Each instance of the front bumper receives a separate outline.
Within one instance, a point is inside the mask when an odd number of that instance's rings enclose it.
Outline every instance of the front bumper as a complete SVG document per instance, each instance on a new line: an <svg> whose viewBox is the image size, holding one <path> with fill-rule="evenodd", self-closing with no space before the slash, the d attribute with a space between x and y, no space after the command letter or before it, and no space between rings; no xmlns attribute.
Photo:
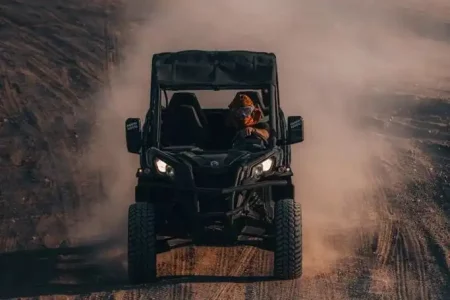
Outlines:
<svg viewBox="0 0 450 300"><path fill-rule="evenodd" d="M191 192L199 194L208 194L221 195L248 190L265 187L272 186L285 186L290 183L286 180L268 180L266 181L241 185L233 187L221 188L205 188L193 186L191 187L182 186L178 186L173 183L168 183L154 182L142 183L135 188L151 189L155 188L160 189L168 189L173 191L186 192Z"/></svg>
<svg viewBox="0 0 450 300"><path fill-rule="evenodd" d="M238 186L223 188L207 188L192 186L193 187L178 186L174 183L158 182L147 182L138 184L135 188L137 202L144 202L149 201L166 205L173 203L170 199L174 199L175 202L181 204L183 208L183 212L192 218L206 219L213 218L231 218L244 209L244 206L235 206L234 202L231 197L227 202L226 208L216 211L205 211L201 209L199 199L203 198L212 199L237 192L256 189L266 187L271 187L283 190L292 190L292 184L287 180L267 180L260 182L240 185Z"/></svg>

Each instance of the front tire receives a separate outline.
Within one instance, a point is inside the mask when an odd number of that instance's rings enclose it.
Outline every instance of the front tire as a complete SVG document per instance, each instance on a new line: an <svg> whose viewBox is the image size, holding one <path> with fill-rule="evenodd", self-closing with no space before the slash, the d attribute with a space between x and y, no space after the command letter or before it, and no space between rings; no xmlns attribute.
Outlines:
<svg viewBox="0 0 450 300"><path fill-rule="evenodd" d="M136 284L151 282L156 280L156 258L157 254L156 247L155 216L155 209L152 203L135 203L130 205L128 215L128 276L131 283Z"/></svg>
<svg viewBox="0 0 450 300"><path fill-rule="evenodd" d="M300 204L296 203L293 199L284 199L276 202L274 214L275 238L274 265L274 276L280 279L295 279L301 277L302 273L302 221Z"/></svg>

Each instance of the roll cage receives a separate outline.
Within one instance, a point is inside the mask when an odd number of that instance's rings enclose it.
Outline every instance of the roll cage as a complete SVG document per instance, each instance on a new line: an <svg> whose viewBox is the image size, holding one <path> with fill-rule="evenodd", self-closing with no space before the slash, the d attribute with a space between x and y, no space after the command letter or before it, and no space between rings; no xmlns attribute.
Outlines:
<svg viewBox="0 0 450 300"><path fill-rule="evenodd" d="M143 128L143 146L161 148L161 115L163 95L168 91L177 91L188 90L192 91L211 90L217 91L222 90L243 90L247 89L268 91L268 96L263 104L268 112L269 124L272 129L271 138L268 143L270 147L277 145L278 141L286 139L286 124L284 124L284 115L280 107L278 77L275 54L271 53L244 51L215 51L189 50L188 51L170 52L155 54L152 61L150 107L146 115Z"/></svg>

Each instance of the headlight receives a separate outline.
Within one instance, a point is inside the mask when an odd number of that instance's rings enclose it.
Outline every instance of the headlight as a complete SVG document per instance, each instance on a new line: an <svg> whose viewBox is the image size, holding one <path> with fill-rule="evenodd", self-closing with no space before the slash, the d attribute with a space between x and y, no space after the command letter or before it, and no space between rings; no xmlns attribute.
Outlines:
<svg viewBox="0 0 450 300"><path fill-rule="evenodd" d="M173 167L168 164L165 162L157 158L155 160L155 165L159 173L173 177L175 173Z"/></svg>
<svg viewBox="0 0 450 300"><path fill-rule="evenodd" d="M272 158L268 158L254 167L253 172L254 175L259 176L266 172L270 171L273 165L274 161L274 159Z"/></svg>

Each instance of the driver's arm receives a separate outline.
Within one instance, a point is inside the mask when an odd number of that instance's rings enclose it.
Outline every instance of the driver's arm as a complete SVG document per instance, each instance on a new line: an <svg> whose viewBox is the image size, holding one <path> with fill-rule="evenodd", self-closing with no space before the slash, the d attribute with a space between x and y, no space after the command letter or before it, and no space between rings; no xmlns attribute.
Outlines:
<svg viewBox="0 0 450 300"><path fill-rule="evenodd" d="M269 130L270 128L268 124L266 123L258 123L251 127L256 131L256 132L266 140L270 139L269 138Z"/></svg>

